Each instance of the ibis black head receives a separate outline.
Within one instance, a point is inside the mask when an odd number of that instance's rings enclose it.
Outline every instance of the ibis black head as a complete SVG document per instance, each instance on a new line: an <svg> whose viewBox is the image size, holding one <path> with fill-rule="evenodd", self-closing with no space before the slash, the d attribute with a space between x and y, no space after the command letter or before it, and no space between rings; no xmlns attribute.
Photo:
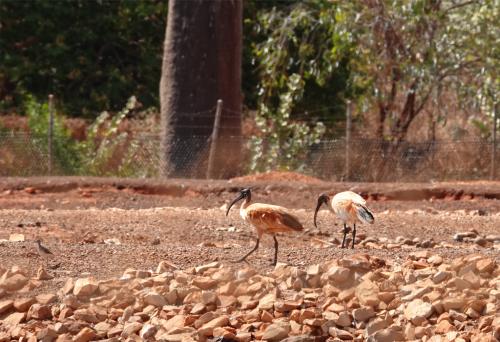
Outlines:
<svg viewBox="0 0 500 342"><path fill-rule="evenodd" d="M251 191L249 188L245 188L245 189L240 190L239 194L230 204L227 210L226 215L227 216L232 206L239 201L243 199L245 199L248 201L252 200L251 199Z"/></svg>
<svg viewBox="0 0 500 342"><path fill-rule="evenodd" d="M314 215L314 226L317 227L316 219L317 217L317 213L322 205L323 204L324 204L328 205L330 198L329 196L325 194L322 194L318 197L317 204Z"/></svg>

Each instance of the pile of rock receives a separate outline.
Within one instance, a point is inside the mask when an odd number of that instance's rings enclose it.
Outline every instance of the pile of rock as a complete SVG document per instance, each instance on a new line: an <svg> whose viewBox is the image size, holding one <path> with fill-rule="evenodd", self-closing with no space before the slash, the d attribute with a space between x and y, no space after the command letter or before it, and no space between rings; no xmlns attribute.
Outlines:
<svg viewBox="0 0 500 342"><path fill-rule="evenodd" d="M360 232L356 237L356 245L366 249L404 249L408 250L420 248L456 248L456 244L451 244L452 240L448 241L436 241L432 238L428 239L423 239L419 237L411 238L400 236L393 238L368 236ZM466 248L474 249L489 248L500 251L500 235L493 235L493 234L482 236L474 230L457 233L453 235L454 242L462 242L470 244ZM322 232L320 235L313 231L308 234L312 236L311 243L315 248L328 248L341 245L341 240L337 237L333 237L326 240L319 238L313 236L318 235L330 236L332 234ZM352 244L349 236L346 240L348 245ZM343 236L339 232L337 236Z"/></svg>
<svg viewBox="0 0 500 342"><path fill-rule="evenodd" d="M398 341L419 339L425 341L494 341L500 337L500 269L494 259L476 255L458 258L447 263L439 256L426 251L415 252L404 264L392 264L387 260L360 254L302 268L280 264L271 272L263 273L249 266L236 268L216 262L182 271L167 262L160 263L155 271L127 269L121 278L99 281L92 278L69 279L57 293L29 297L30 289L42 280L31 279L17 267L0 271L0 341L60 341L121 340L202 341L222 337L227 341L250 341L256 339L270 341L340 341L345 340ZM1 299L6 296L17 299Z"/></svg>

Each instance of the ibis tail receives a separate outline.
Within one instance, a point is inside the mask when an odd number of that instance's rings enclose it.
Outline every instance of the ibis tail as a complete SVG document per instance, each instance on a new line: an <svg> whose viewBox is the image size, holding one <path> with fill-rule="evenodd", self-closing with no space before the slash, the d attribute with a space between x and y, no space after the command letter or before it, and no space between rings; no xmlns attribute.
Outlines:
<svg viewBox="0 0 500 342"><path fill-rule="evenodd" d="M370 210L365 206L357 203L353 203L354 207L355 206L357 218L362 222L364 223L373 224L374 222L374 217Z"/></svg>

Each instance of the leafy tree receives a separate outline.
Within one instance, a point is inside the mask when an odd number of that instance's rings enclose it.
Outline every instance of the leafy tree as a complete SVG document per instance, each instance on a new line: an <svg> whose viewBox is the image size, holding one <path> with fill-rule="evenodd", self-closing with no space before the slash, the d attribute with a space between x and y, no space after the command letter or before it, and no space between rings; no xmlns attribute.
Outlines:
<svg viewBox="0 0 500 342"><path fill-rule="evenodd" d="M167 5L164 1L135 1L131 0L111 1L86 0L58 1L33 0L28 1L5 0L0 2L0 83L0 109L7 110L13 107L20 107L28 94L33 94L39 99L45 99L48 93L54 93L70 115L84 115L90 118L103 109L118 110L131 94L135 94L145 106L156 106L158 102L157 88L161 67L161 53Z"/></svg>
<svg viewBox="0 0 500 342"><path fill-rule="evenodd" d="M420 114L437 98L439 103L445 103L446 96L455 90L464 105L481 102L493 108L499 83L497 74L498 66L498 8L493 0L475 1L418 0L410 2L402 0L379 0L344 2L315 0L264 13L259 21L269 38L257 47L256 52L261 73L259 105L263 118L277 121L287 128L277 128L272 131L286 137L291 134L287 130L294 113L305 102L308 82L327 90L328 81L335 80L342 83L337 99L328 103L342 103L343 99L353 99L361 112L376 108L376 128L372 135L389 143L380 146L387 153L395 153L406 138L409 127ZM382 179L390 166L383 161L377 178Z"/></svg>
<svg viewBox="0 0 500 342"><path fill-rule="evenodd" d="M333 122L344 116L344 98L351 90L347 88L348 71L345 66L344 56L336 56L335 43L331 38L335 20L334 12L335 7L325 1L311 1L304 3L298 3L283 7L275 7L268 11L260 11L255 29L267 39L253 47L260 80L257 91L259 112L256 121L261 134L251 140L253 152L251 166L251 170L266 170L275 168L300 169L305 166L305 153L308 147L316 143L327 132L322 121ZM315 112L308 115L309 111Z"/></svg>

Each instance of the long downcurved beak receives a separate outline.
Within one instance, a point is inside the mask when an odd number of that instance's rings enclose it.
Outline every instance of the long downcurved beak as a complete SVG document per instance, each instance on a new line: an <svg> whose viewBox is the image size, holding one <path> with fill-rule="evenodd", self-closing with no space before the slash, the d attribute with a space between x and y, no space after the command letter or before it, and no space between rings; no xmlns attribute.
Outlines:
<svg viewBox="0 0 500 342"><path fill-rule="evenodd" d="M316 220L317 218L317 214L322 204L327 202L321 197L319 197L318 200L314 215L314 225L317 229L317 224Z"/></svg>
<svg viewBox="0 0 500 342"><path fill-rule="evenodd" d="M232 206L239 201L244 198L244 196L241 192L230 204L228 207L226 214L226 216L227 216Z"/></svg>

